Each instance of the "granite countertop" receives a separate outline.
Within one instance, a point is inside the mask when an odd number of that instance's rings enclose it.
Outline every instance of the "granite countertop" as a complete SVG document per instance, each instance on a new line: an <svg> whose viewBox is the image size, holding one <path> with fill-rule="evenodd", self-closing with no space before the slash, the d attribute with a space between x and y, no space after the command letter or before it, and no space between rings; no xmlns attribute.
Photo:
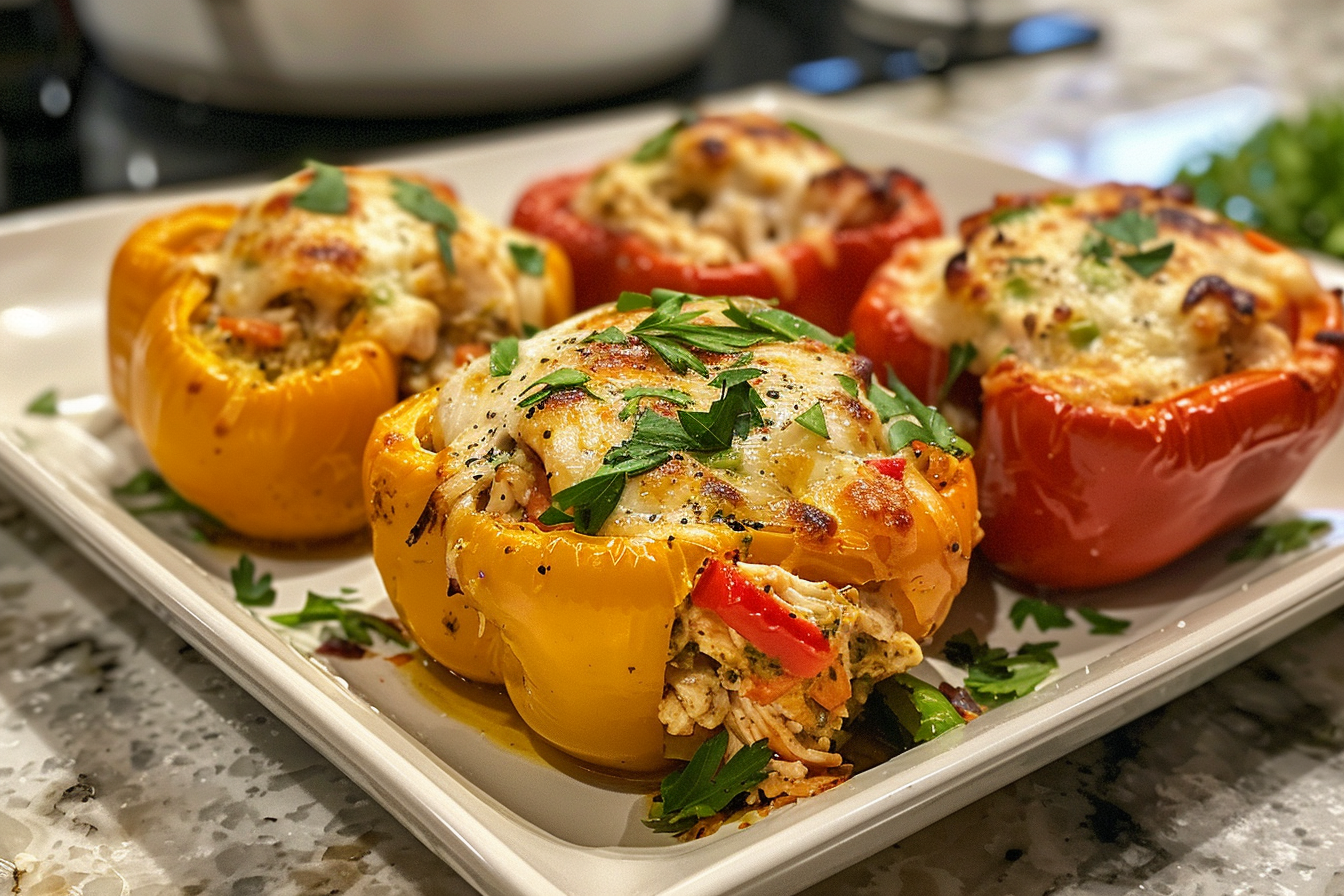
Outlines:
<svg viewBox="0 0 1344 896"><path fill-rule="evenodd" d="M474 891L345 776L16 502L0 493L0 880L26 896L41 894L466 894ZM1199 688L809 889L808 894L1281 893L1344 895L1344 611L1337 611ZM1158 166L1186 136L1161 133L1147 143L1114 142L1121 125L1193 115L1210 94L1232 133L1266 109L1299 109L1310 97L1337 85L1344 48L1344 16L1329 0L1134 2L1117 9L1099 2L1074 3L1102 21L1106 40L1100 50L966 69L941 82L873 88L836 100L862 116L974 145L1059 176L1081 179L1103 175L1119 144Z"/></svg>

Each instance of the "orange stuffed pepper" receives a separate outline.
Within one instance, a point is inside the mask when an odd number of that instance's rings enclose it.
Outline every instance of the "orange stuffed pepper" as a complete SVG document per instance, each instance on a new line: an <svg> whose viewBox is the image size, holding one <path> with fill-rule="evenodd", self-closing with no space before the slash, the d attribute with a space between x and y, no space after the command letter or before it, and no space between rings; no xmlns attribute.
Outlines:
<svg viewBox="0 0 1344 896"><path fill-rule="evenodd" d="M993 208L963 221L960 238L906 245L876 276L852 317L860 350L893 371L926 400L935 401L943 379L970 361L950 399L949 415L974 427L987 557L1014 577L1062 589L1104 586L1143 575L1258 515L1282 496L1341 425L1343 315L1338 295L1321 289L1304 258L1189 203L1181 192L1109 185L1081 191L999 198Z"/></svg>
<svg viewBox="0 0 1344 896"><path fill-rule="evenodd" d="M381 417L364 465L376 561L401 619L429 655L467 678L504 684L523 719L542 737L585 762L642 773L689 755L711 732L726 729L739 747L765 738L776 757L774 793L804 793L845 776L834 737L877 682L920 662L919 640L937 628L966 580L969 554L978 537L974 473L961 445L919 428L885 390L869 391L866 361L834 347L838 340L785 313L749 299L709 300L662 292L641 307L638 296L589 312L522 342L515 357L499 349L458 372L441 390L414 397Z"/></svg>
<svg viewBox="0 0 1344 896"><path fill-rule="evenodd" d="M569 264L557 248L530 235L493 226L462 205L448 186L413 176L316 164L274 185L249 206L197 205L148 222L133 233L116 256L108 291L110 384L117 404L167 480L182 496L243 535L272 540L307 540L343 535L365 526L360 483L360 458L376 417L403 396L427 388L485 349L485 344L560 319L572 309Z"/></svg>
<svg viewBox="0 0 1344 896"><path fill-rule="evenodd" d="M578 307L585 308L616 300L623 290L643 293L658 286L706 295L744 295L779 299L782 307L832 332L843 333L852 307L871 273L903 238L939 235L942 224L936 207L918 181L899 171L869 172L845 163L841 155L803 127L755 113L680 121L633 152L587 172L558 176L532 185L518 203L512 223L561 244L573 263Z"/></svg>

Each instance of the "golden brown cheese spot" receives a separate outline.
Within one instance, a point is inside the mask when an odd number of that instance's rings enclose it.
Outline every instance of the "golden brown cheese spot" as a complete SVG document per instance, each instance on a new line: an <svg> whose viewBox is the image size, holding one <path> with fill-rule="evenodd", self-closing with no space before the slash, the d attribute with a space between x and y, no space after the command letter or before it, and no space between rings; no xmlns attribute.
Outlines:
<svg viewBox="0 0 1344 896"><path fill-rule="evenodd" d="M875 522L882 527L897 531L908 530L913 523L909 508L910 500L909 496L896 480L886 476L875 475L858 478L846 485L842 493L847 505L864 518Z"/></svg>
<svg viewBox="0 0 1344 896"><path fill-rule="evenodd" d="M1279 324L1285 308L1320 291L1305 261L1290 252L1266 253L1249 244L1239 230L1212 213L1151 190L1109 185L1057 196L1001 199L994 209L963 221L964 246L948 240L932 240L901 250L890 272L899 285L899 299L913 330L925 341L942 346L970 342L978 349L971 371L982 374L995 362L1034 368L1042 380L1075 402L1135 405L1152 402L1235 370L1286 365L1291 355L1291 339ZM1103 234L1096 225L1113 221L1128 210L1154 223L1157 235L1135 246ZM1168 260L1146 277L1122 258L1169 245L1173 248Z"/></svg>

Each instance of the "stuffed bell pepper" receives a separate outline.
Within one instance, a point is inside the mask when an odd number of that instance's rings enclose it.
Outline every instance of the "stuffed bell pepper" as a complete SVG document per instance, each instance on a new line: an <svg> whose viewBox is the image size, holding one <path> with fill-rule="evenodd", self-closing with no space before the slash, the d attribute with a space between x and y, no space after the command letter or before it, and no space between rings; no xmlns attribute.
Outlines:
<svg viewBox="0 0 1344 896"><path fill-rule="evenodd" d="M248 206L194 206L148 222L132 233L116 257L109 288L110 385L117 404L168 482L184 497L243 535L274 540L306 540L342 535L365 526L360 483L360 459L375 419L401 397L428 388L498 339L563 318L573 306L568 262L556 247L531 235L496 227L460 204L448 186L414 176L316 164L272 186Z"/></svg>
<svg viewBox="0 0 1344 896"><path fill-rule="evenodd" d="M993 208L963 221L960 238L903 245L875 277L852 317L859 348L929 401L937 401L950 374L948 416L966 421L975 446L987 556L1009 574L1047 587L1080 588L1108 585L1143 575L1256 516L1281 497L1340 425L1343 322L1339 295L1322 289L1303 257L1192 204L1181 191L1107 185L1075 192L999 198Z"/></svg>
<svg viewBox="0 0 1344 896"><path fill-rule="evenodd" d="M752 299L706 299L658 291L590 311L514 346L505 342L458 373L440 390L411 398L380 418L365 459L366 490L374 537L374 556L400 616L429 656L466 677L504 684L523 719L542 737L585 762L628 772L649 772L688 755L712 733L726 729L734 749L765 740L774 754L765 797L808 792L848 772L836 748L843 722L857 712L876 682L921 662L919 643L939 625L967 577L969 555L979 536L974 473L962 444L921 405L913 409L869 381L870 367L831 335Z"/></svg>
<svg viewBox="0 0 1344 896"><path fill-rule="evenodd" d="M896 170L870 172L848 165L838 153L805 128L757 114L682 119L630 153L585 172L558 176L535 184L522 197L514 213L514 225L552 239L564 248L573 263L577 304L581 309L614 300L625 290L645 292L657 286L710 295L746 295L779 299L782 307L833 332L844 333L850 311L870 275L901 239L940 234L941 222L935 205L916 180Z"/></svg>

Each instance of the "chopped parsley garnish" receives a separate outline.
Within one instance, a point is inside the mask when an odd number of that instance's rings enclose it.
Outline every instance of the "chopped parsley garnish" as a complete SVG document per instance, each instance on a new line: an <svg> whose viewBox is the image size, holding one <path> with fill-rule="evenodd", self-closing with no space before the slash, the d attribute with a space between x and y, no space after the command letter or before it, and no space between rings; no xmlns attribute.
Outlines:
<svg viewBox="0 0 1344 896"><path fill-rule="evenodd" d="M890 391L874 382L869 391L869 398L883 423L892 420L888 433L890 450L894 452L917 440L935 446L958 457L968 457L974 454L970 444L960 437L936 409L921 402L899 379L889 372Z"/></svg>
<svg viewBox="0 0 1344 896"><path fill-rule="evenodd" d="M1276 554L1281 554L1303 549L1310 545L1311 541L1331 530L1331 523L1327 521L1296 518L1267 526L1252 528L1248 541L1230 553L1228 557L1230 562L1254 559L1264 559Z"/></svg>
<svg viewBox="0 0 1344 896"><path fill-rule="evenodd" d="M230 570L230 576L235 592L235 597L238 602L246 606L271 606L276 598L276 592L272 584L272 573L266 573L257 577L254 561L246 554L242 554L239 558L237 565Z"/></svg>
<svg viewBox="0 0 1344 896"><path fill-rule="evenodd" d="M945 400L956 382L977 356L978 351L973 343L969 342L952 343L949 349L949 367L947 375L939 391L936 404Z"/></svg>
<svg viewBox="0 0 1344 896"><path fill-rule="evenodd" d="M741 367L731 367L722 371L708 383L712 386L727 387L742 382L746 382L764 375L765 371L759 368Z"/></svg>
<svg viewBox="0 0 1344 896"><path fill-rule="evenodd" d="M1170 258L1174 251L1174 242L1167 242L1149 250L1132 254L1120 256L1120 260L1142 277L1146 279L1152 276L1162 268Z"/></svg>
<svg viewBox="0 0 1344 896"><path fill-rule="evenodd" d="M766 769L773 756L765 738L741 749L724 762L728 741L727 730L722 730L700 746L686 766L667 775L663 780L648 817L642 822L652 830L662 833L681 833L689 829L697 822L721 812L736 798L748 793L768 777Z"/></svg>
<svg viewBox="0 0 1344 896"><path fill-rule="evenodd" d="M668 388L642 387L634 387L622 391L622 398L626 399L626 403L618 415L621 420L627 419L638 411L640 398L657 398L671 403L679 407L687 407L691 401L691 396L680 390Z"/></svg>
<svg viewBox="0 0 1344 896"><path fill-rule="evenodd" d="M1045 258L1040 256L1022 257L1024 256L1010 256L1006 259L1010 270L1019 265L1033 265L1045 263Z"/></svg>
<svg viewBox="0 0 1344 896"><path fill-rule="evenodd" d="M631 161L642 164L660 160L668 154L673 140L678 133L693 124L698 118L697 114L689 110L681 115L678 120L650 138L638 148L631 157Z"/></svg>
<svg viewBox="0 0 1344 896"><path fill-rule="evenodd" d="M544 251L536 245L522 243L510 242L508 248L514 263L518 270L527 275L540 278L545 272L546 260Z"/></svg>
<svg viewBox="0 0 1344 896"><path fill-rule="evenodd" d="M1072 346L1078 349L1084 349L1093 343L1100 335L1100 329L1094 321L1087 319L1083 319L1069 323L1066 331L1068 340Z"/></svg>
<svg viewBox="0 0 1344 896"><path fill-rule="evenodd" d="M556 393L577 388L593 398L600 398L587 387L589 376L581 371L571 368L562 368L540 378L527 387L516 406L522 408L540 404Z"/></svg>
<svg viewBox="0 0 1344 896"><path fill-rule="evenodd" d="M992 212L989 217L989 223L996 225L1002 224L1025 216L1036 210L1036 205L1026 205L999 209Z"/></svg>
<svg viewBox="0 0 1344 896"><path fill-rule="evenodd" d="M1028 618L1033 619L1038 629L1043 632L1051 629L1072 627L1075 623L1067 615L1068 611L1063 607L1040 599L1025 597L1014 603L1009 613L1009 618L1016 630L1020 630ZM1094 608L1083 606L1075 608L1075 612L1091 626L1088 634L1099 635L1121 634L1131 625L1131 621L1108 616Z"/></svg>
<svg viewBox="0 0 1344 896"><path fill-rule="evenodd" d="M1023 645L1011 656L1005 648L992 648L980 642L973 631L967 630L949 638L944 648L944 658L967 671L964 686L976 701L987 706L996 706L1033 692L1059 665L1052 652L1059 642L1028 643Z"/></svg>
<svg viewBox="0 0 1344 896"><path fill-rule="evenodd" d="M1089 232L1085 235L1079 251L1085 259L1089 258L1099 264L1104 265L1114 256L1112 242L1103 235L1095 232Z"/></svg>
<svg viewBox="0 0 1344 896"><path fill-rule="evenodd" d="M571 522L580 534L596 534L615 508L629 478L648 472L669 460L675 451L713 456L731 448L733 439L743 437L752 429L763 424L759 409L763 402L747 381L740 381L724 388L720 397L705 411L679 410L675 420L646 409L639 413L630 437L607 452L599 469L594 475L554 494L553 503L538 519L545 525L555 525Z"/></svg>
<svg viewBox="0 0 1344 896"><path fill-rule="evenodd" d="M779 341L791 342L803 338L809 338L845 353L853 352L854 338L852 333L838 338L826 330L798 316L776 308L766 308L746 312L729 300L724 316L746 330L773 335Z"/></svg>
<svg viewBox="0 0 1344 896"><path fill-rule="evenodd" d="M343 171L338 167L311 160L305 163L313 172L312 180L304 189L293 197L291 204L310 212L329 215L342 215L348 212L349 204L348 190Z"/></svg>
<svg viewBox="0 0 1344 896"><path fill-rule="evenodd" d="M32 415L54 416L59 414L58 403L58 392L53 388L40 393L25 407L25 412Z"/></svg>
<svg viewBox="0 0 1344 896"><path fill-rule="evenodd" d="M615 326L611 326L603 330L593 332L582 341L587 342L598 342L610 344L621 344L628 341L628 335Z"/></svg>
<svg viewBox="0 0 1344 896"><path fill-rule="evenodd" d="M1064 607L1045 601L1028 597L1024 597L1015 602L1009 613L1009 618L1015 629L1020 630L1027 619L1031 618L1041 632L1056 628L1068 628L1073 626L1073 621L1069 619Z"/></svg>
<svg viewBox="0 0 1344 896"><path fill-rule="evenodd" d="M900 673L883 680L876 687L879 705L890 713L897 725L881 724L887 720L878 720L885 737L900 742L892 745L908 747L923 743L966 724L965 720L938 688L908 673ZM877 706L870 706L865 711L865 719Z"/></svg>
<svg viewBox="0 0 1344 896"><path fill-rule="evenodd" d="M1013 276L1007 280L1004 284L1005 291L1013 298L1018 299L1024 299L1029 298L1034 294L1035 290L1027 280L1020 276Z"/></svg>
<svg viewBox="0 0 1344 896"><path fill-rule="evenodd" d="M1136 251L1118 258L1143 279L1151 277L1163 267L1174 252L1174 243L1169 241L1147 250L1142 250L1142 244L1158 237L1158 222L1154 215L1144 215L1133 209L1126 209L1113 218L1094 222L1093 227L1101 234L1120 243L1132 246ZM1089 235L1079 249L1082 254L1104 265L1112 257L1113 249L1109 242L1099 241Z"/></svg>
<svg viewBox="0 0 1344 896"><path fill-rule="evenodd" d="M834 374L841 388L844 392L852 397L857 398L859 391L859 385L858 381L844 374Z"/></svg>
<svg viewBox="0 0 1344 896"><path fill-rule="evenodd" d="M184 499L155 471L145 468L125 483L112 489L112 494L126 511L137 517L161 513L182 513L201 537L209 539L214 533L226 528L221 522L206 511Z"/></svg>
<svg viewBox="0 0 1344 896"><path fill-rule="evenodd" d="M1084 606L1075 608L1079 615L1091 625L1090 634L1097 635L1104 635L1119 634L1125 631L1131 625L1131 621L1109 616L1093 608Z"/></svg>
<svg viewBox="0 0 1344 896"><path fill-rule="evenodd" d="M829 440L829 434L823 410L820 402L817 402L793 419L804 428L822 438Z"/></svg>
<svg viewBox="0 0 1344 896"><path fill-rule="evenodd" d="M512 373L519 359L519 340L515 337L506 337L490 346L489 361L490 372L493 377L507 376Z"/></svg>
<svg viewBox="0 0 1344 896"><path fill-rule="evenodd" d="M435 234L441 258L449 273L456 273L456 268L450 239L458 228L458 219L452 208L437 197L428 186L394 178L392 198L403 210L435 227Z"/></svg>
<svg viewBox="0 0 1344 896"><path fill-rule="evenodd" d="M356 602L352 599L328 597L308 591L303 609L295 613L274 614L269 618L281 626L295 627L318 622L336 622L347 640L365 646L372 645L371 632L375 632L385 639L404 647L409 644L399 627L390 621L366 612L349 608L345 605Z"/></svg>
<svg viewBox="0 0 1344 896"><path fill-rule="evenodd" d="M810 127L802 123L795 120L786 120L784 123L786 127L807 139L826 146L826 142L818 132Z"/></svg>

